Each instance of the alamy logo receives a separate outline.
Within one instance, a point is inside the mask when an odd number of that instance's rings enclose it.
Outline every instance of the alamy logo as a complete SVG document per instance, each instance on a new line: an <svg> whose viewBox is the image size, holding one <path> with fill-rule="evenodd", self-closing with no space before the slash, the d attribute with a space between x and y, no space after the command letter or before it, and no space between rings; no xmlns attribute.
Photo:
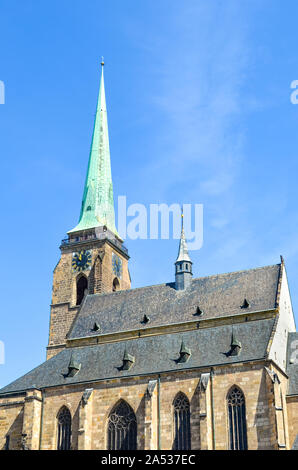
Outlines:
<svg viewBox="0 0 298 470"><path fill-rule="evenodd" d="M203 204L185 204L181 207L177 202L170 205L164 203L156 204L151 204L147 207L141 203L135 203L127 205L126 196L118 196L118 222L117 226L120 237L124 240L128 238L132 240L140 239L144 240L148 239L152 240L161 239L167 240L171 238L175 239L179 239L181 235L181 218L183 214L183 221L184 231L189 250L199 250L203 244ZM102 234L101 227L95 230L97 237L101 238ZM115 238L113 232L106 232L105 237Z"/></svg>
<svg viewBox="0 0 298 470"><path fill-rule="evenodd" d="M0 365L5 363L5 353L4 342L2 341L0 341Z"/></svg>
<svg viewBox="0 0 298 470"><path fill-rule="evenodd" d="M148 209L145 205L138 203L131 204L127 206L126 196L118 196L118 230L120 237L124 240L128 238L132 240L141 239L168 239L172 236L173 239L179 239L181 232L181 212L183 212L184 228L186 238L188 242L188 248L191 250L199 250L203 244L203 204L183 204L182 208L177 202L170 205L164 203L158 204L150 204ZM130 218L129 222L126 218Z"/></svg>
<svg viewBox="0 0 298 470"><path fill-rule="evenodd" d="M0 104L5 104L5 87L4 82L0 80Z"/></svg>

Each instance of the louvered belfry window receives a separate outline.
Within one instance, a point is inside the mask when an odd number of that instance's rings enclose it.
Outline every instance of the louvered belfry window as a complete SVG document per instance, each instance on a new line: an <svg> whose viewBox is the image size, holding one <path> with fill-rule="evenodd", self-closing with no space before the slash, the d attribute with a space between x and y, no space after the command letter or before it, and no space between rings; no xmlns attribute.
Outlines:
<svg viewBox="0 0 298 470"><path fill-rule="evenodd" d="M190 450L191 448L190 418L190 406L188 398L183 393L179 393L176 397L173 403L174 411L174 435L173 450Z"/></svg>
<svg viewBox="0 0 298 470"><path fill-rule="evenodd" d="M246 418L245 399L243 393L238 387L234 386L229 392L227 397L228 407L229 431L229 446L230 450L243 450L247 449L247 437Z"/></svg>
<svg viewBox="0 0 298 470"><path fill-rule="evenodd" d="M132 408L122 399L115 407L110 414L109 418L108 429L108 450L137 450L137 423L135 414Z"/></svg>
<svg viewBox="0 0 298 470"><path fill-rule="evenodd" d="M62 407L60 411L57 418L58 420L58 434L57 449L60 450L70 450L71 446L71 415L69 410L65 407Z"/></svg>
<svg viewBox="0 0 298 470"><path fill-rule="evenodd" d="M81 304L85 294L86 289L88 289L88 282L87 278L83 275L84 276L80 276L77 280L77 298L76 305L80 305Z"/></svg>

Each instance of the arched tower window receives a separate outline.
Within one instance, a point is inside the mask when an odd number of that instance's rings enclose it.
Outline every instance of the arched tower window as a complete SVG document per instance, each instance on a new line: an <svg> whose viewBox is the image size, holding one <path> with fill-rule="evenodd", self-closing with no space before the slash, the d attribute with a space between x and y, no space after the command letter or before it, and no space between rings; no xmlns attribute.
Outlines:
<svg viewBox="0 0 298 470"><path fill-rule="evenodd" d="M113 290L112 288L113 292L114 292L120 289L120 284L118 278L114 278L113 283Z"/></svg>
<svg viewBox="0 0 298 470"><path fill-rule="evenodd" d="M137 450L137 423L135 414L132 408L123 400L122 400L114 407L109 416L108 429L108 450Z"/></svg>
<svg viewBox="0 0 298 470"><path fill-rule="evenodd" d="M180 392L176 397L173 403L174 411L174 435L173 450L190 450L191 448L190 418L190 404L188 399L184 393Z"/></svg>
<svg viewBox="0 0 298 470"><path fill-rule="evenodd" d="M67 407L63 406L59 412L57 417L58 425L57 449L58 450L70 450L71 446L71 416L70 412Z"/></svg>
<svg viewBox="0 0 298 470"><path fill-rule="evenodd" d="M245 398L243 393L237 386L233 386L230 390L227 396L228 411L229 427L229 450L243 450L247 449L247 436L246 419Z"/></svg>
<svg viewBox="0 0 298 470"><path fill-rule="evenodd" d="M77 296L76 305L80 305L84 297L85 293L85 292L88 288L88 282L87 278L83 275L84 276L80 276L77 280Z"/></svg>

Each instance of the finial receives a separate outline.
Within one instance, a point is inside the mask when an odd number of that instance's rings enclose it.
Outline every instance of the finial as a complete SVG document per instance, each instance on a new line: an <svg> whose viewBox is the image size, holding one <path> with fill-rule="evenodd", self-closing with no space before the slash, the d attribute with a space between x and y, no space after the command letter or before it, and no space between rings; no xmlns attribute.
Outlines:
<svg viewBox="0 0 298 470"><path fill-rule="evenodd" d="M184 216L183 209L183 205L181 205L181 212L182 226L182 230L184 227Z"/></svg>
<svg viewBox="0 0 298 470"><path fill-rule="evenodd" d="M101 60L101 66L104 66L104 58L102 55Z"/></svg>

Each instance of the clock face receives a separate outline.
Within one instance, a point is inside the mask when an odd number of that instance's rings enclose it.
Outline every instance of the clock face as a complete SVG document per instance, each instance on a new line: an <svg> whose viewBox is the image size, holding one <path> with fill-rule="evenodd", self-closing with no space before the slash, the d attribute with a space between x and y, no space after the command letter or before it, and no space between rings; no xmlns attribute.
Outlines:
<svg viewBox="0 0 298 470"><path fill-rule="evenodd" d="M114 275L121 279L122 273L122 261L120 257L113 253L112 256L112 266Z"/></svg>
<svg viewBox="0 0 298 470"><path fill-rule="evenodd" d="M92 259L91 252L87 250L82 250L77 252L73 253L72 263L72 267L73 271L78 272L86 270L90 268Z"/></svg>

